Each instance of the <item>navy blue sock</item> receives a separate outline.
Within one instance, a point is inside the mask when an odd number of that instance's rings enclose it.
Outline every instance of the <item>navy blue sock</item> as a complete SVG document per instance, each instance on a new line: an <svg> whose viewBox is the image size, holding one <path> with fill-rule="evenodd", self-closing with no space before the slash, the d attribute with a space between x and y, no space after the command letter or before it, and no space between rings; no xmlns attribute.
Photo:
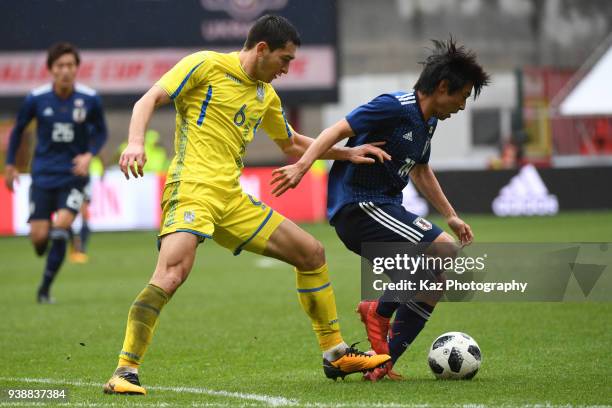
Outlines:
<svg viewBox="0 0 612 408"><path fill-rule="evenodd" d="M376 312L379 315L386 318L391 318L396 310L405 302L409 299L412 299L414 295L412 292L408 291L399 294L395 291L389 290L385 290L381 297L378 300L378 304ZM387 277L393 282L398 282L404 278L403 273L396 273L386 272Z"/></svg>
<svg viewBox="0 0 612 408"><path fill-rule="evenodd" d="M43 277L39 292L43 294L48 294L51 285L64 260L66 252L67 242L70 237L69 231L61 228L53 228L49 235L51 242L51 247L47 256L47 260Z"/></svg>
<svg viewBox="0 0 612 408"><path fill-rule="evenodd" d="M398 308L391 330L392 330L389 342L390 355L394 364L414 340L424 327L432 312L434 307L422 302L409 301Z"/></svg>
<svg viewBox="0 0 612 408"><path fill-rule="evenodd" d="M381 316L389 319L400 305L400 303L396 302L388 301L384 301L384 294L379 300L379 302L377 306L376 313Z"/></svg>
<svg viewBox="0 0 612 408"><path fill-rule="evenodd" d="M85 253L86 253L87 244L89 239L90 234L90 230L88 226L88 224L84 219L82 225L80 232L80 252Z"/></svg>

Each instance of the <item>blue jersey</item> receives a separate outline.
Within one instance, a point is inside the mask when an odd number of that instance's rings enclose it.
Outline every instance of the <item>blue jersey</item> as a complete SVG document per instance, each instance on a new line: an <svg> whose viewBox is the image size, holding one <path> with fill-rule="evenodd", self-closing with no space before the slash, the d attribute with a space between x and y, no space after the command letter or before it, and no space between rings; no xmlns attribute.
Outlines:
<svg viewBox="0 0 612 408"><path fill-rule="evenodd" d="M96 156L108 137L100 98L94 90L76 83L73 93L68 98L62 99L56 95L50 83L33 90L28 95L18 114L16 124L11 133L6 163L10 165L15 165L15 157L20 144L23 132L30 121L35 118L37 122L37 140L31 169L33 185L44 188L55 188L86 181L86 178L76 176L72 173L74 156L88 152Z"/></svg>
<svg viewBox="0 0 612 408"><path fill-rule="evenodd" d="M367 201L375 203L389 203L402 204L402 191L409 182L409 173L414 165L428 163L430 154L430 143L438 121L434 116L426 122L419 107L416 92L399 92L380 95L368 103L360 106L347 115L346 119L355 134L346 144L348 148L379 141L387 142L381 148L390 154L392 159L381 163L357 165L347 161L335 161L330 172L328 184L328 218L333 222L334 215L346 204Z"/></svg>

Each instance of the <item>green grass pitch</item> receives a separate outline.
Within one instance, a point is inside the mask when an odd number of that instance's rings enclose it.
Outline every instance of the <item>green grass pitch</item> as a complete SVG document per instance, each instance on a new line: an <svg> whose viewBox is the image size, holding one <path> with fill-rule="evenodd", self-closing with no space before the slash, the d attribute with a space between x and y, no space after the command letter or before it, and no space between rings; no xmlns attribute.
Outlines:
<svg viewBox="0 0 612 408"><path fill-rule="evenodd" d="M90 263L83 265L66 264L58 277L53 293L59 303L41 306L34 299L44 260L36 258L26 238L0 238L0 388L69 388L69 406L90 407L123 406L151 407L266 406L350 407L509 406L599 406L612 404L612 303L441 303L425 328L396 367L407 378L401 382L384 381L374 384L363 382L358 374L336 383L323 377L320 355L308 321L297 301L293 272L289 266L247 253L236 257L210 241L200 247L192 274L162 313L158 328L141 370L141 380L150 393L145 397L104 396L100 387L114 369L121 344L129 305L148 279L156 261L155 232L99 233L92 235ZM467 216L479 241L497 242L612 241L612 212L569 213L554 217L504 219L482 216ZM328 225L308 225L304 227L325 243L344 337L348 342L361 341L364 349L368 341L354 309L359 299L359 258L346 250ZM482 369L473 381L436 381L426 363L427 350L433 339L445 331L469 332L480 344L483 355ZM17 403L0 399L0 406L36 406L31 402Z"/></svg>

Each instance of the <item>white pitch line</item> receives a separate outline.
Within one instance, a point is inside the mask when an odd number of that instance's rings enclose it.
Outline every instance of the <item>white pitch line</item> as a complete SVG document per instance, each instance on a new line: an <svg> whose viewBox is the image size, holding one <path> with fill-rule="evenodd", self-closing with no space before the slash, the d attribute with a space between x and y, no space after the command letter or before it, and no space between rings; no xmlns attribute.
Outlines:
<svg viewBox="0 0 612 408"><path fill-rule="evenodd" d="M256 401L260 403L243 403L239 405L227 403L209 403L191 402L188 406L195 408L232 407L259 407L263 404L274 407L289 406L311 408L437 408L441 407L446 408L536 408L612 408L612 405L588 405L554 404L547 403L514 405L510 404L501 404L491 405L474 403L470 404L431 404L425 403L421 404L415 403L408 404L388 402L373 402L359 401L343 403L309 402L300 402L299 400L258 394L211 390L203 388L187 387L150 386L149 389L182 393L200 394L233 398ZM175 406L175 404L160 402L153 403L130 401L126 403L70 402L63 403L55 401L36 402L32 401L24 402L0 402L0 407L27 407L38 406L43 407L50 403L61 406L72 407L141 407L162 408ZM53 384L89 387L101 387L102 384L90 382L60 380L45 378L30 378L0 377L0 381Z"/></svg>
<svg viewBox="0 0 612 408"><path fill-rule="evenodd" d="M204 388L188 387L152 386L146 387L151 390L167 391L179 393L184 393L199 394L223 397L235 398L245 400L257 401L273 407L282 406L292 406L299 405L298 401L294 399L289 399L282 397L259 394L224 391L213 390ZM46 378L28 378L6 377L0 377L0 381L6 381L32 383L38 383L95 387L103 387L100 383L52 379Z"/></svg>

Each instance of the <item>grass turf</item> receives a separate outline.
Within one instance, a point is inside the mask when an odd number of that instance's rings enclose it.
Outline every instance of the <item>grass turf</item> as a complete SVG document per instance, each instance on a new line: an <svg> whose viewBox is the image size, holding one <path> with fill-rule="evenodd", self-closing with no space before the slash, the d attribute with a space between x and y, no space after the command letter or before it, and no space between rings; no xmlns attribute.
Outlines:
<svg viewBox="0 0 612 408"><path fill-rule="evenodd" d="M156 261L155 234L151 232L130 233L100 233L92 235L90 263L83 265L65 264L54 287L55 305L38 305L33 301L44 261L35 257L27 238L0 238L0 333L0 388L69 388L69 406L263 406L283 405L348 407L355 406L450 406L476 404L492 406L559 405L612 405L610 346L612 342L612 303L440 303L429 323L396 367L407 379L401 382L364 383L356 374L337 384L324 378L317 346L308 321L298 305L291 268L279 262L246 253L236 258L212 242L206 242L199 250L192 274L164 311L141 371L141 379L150 392L146 398L102 395L101 385L113 371L121 344L128 307L148 279ZM501 219L487 216L467 217L479 241L497 242L612 241L612 212L569 213L554 217ZM345 340L367 342L364 329L353 311L359 297L359 258L346 250L328 225L306 225L307 229L325 244ZM435 381L425 361L430 343L440 333L457 330L467 332L479 342L483 353L483 366L473 382ZM15 404L0 398L0 406ZM186 391L167 387L192 387ZM49 383L27 380L48 379Z"/></svg>

